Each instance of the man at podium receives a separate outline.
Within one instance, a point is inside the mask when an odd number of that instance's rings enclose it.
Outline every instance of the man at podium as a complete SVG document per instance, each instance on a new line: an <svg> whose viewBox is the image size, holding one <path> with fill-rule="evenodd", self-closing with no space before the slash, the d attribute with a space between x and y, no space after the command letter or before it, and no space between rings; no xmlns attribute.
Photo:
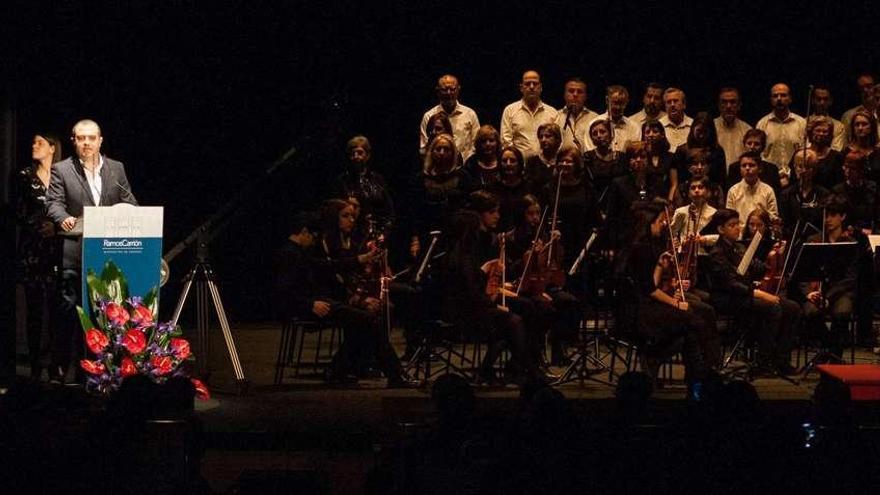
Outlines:
<svg viewBox="0 0 880 495"><path fill-rule="evenodd" d="M59 324L52 347L49 371L50 381L63 382L67 369L71 362L78 363L83 351L83 336L75 308L81 299L82 227L83 207L88 206L111 206L118 203L138 204L131 190L122 163L100 154L103 139L97 122L85 119L78 122L73 126L71 139L75 149L75 154L53 165L46 197L48 217L57 227L64 238L62 252L62 271L58 286L59 292ZM77 382L83 381L77 365Z"/></svg>

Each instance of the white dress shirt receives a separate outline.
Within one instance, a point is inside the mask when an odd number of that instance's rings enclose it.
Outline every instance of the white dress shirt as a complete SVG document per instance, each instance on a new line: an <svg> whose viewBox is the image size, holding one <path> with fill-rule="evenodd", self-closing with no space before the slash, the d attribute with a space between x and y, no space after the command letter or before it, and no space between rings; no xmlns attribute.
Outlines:
<svg viewBox="0 0 880 495"><path fill-rule="evenodd" d="M690 211L691 205L682 206L675 210L672 221L670 225L672 235L678 237L681 242L685 241L688 236L692 234L697 235L704 228L708 225L716 210L712 205L705 204L702 209L702 213L696 220L696 226L690 216ZM709 246L713 245L718 240L718 234L711 234L702 237L706 238ZM697 253L706 254L706 246L701 245Z"/></svg>
<svg viewBox="0 0 880 495"><path fill-rule="evenodd" d="M693 120L690 116L684 115L680 123L676 124L669 119L668 114L659 120L664 127L666 138L670 145L669 152L674 152L678 147L686 142L692 126Z"/></svg>
<svg viewBox="0 0 880 495"><path fill-rule="evenodd" d="M103 185L101 175L101 171L103 167L103 156L100 156L98 163L91 172L83 166L83 169L90 191L95 206L100 206L100 201Z"/></svg>
<svg viewBox="0 0 880 495"><path fill-rule="evenodd" d="M627 117L641 128L644 123L648 120L648 116L643 107L643 109L636 113ZM656 117L655 120L658 120L666 116L666 112L661 110Z"/></svg>
<svg viewBox="0 0 880 495"><path fill-rule="evenodd" d="M599 115L586 107L576 116L571 118L569 122L570 130L565 127L569 112L567 107L563 107L558 111L555 121L562 131L562 147L576 146L573 136L576 136L579 144L579 149L583 152L588 149L589 133L589 124Z"/></svg>
<svg viewBox="0 0 880 495"><path fill-rule="evenodd" d="M641 141L641 127L627 117L622 117L619 121L613 122L613 138L611 147L615 151L624 152L628 141ZM585 152L597 148L590 137L587 135ZM593 121L600 119L604 120L608 119L608 111L597 116ZM587 125L587 129L592 123L592 121Z"/></svg>
<svg viewBox="0 0 880 495"><path fill-rule="evenodd" d="M467 106L457 103L452 112L448 114L453 131L453 136L457 150L460 152L464 161L474 152L474 144L480 125L476 112ZM430 117L444 110L440 104L425 112L422 118L420 129L420 150L424 154L427 144L428 137L427 132L427 124Z"/></svg>
<svg viewBox="0 0 880 495"><path fill-rule="evenodd" d="M730 164L738 160L741 154L744 152L743 139L747 131L753 128L749 124L737 118L734 122L733 126L728 127L725 123L722 117L717 117L714 120L719 145L725 150L725 164Z"/></svg>
<svg viewBox="0 0 880 495"><path fill-rule="evenodd" d="M540 148L537 136L537 129L541 124L554 122L557 116L557 111L543 102L539 102L534 111L530 111L523 99L506 106L502 113L500 134L503 146L513 145L522 152L525 157L540 153Z"/></svg>
<svg viewBox="0 0 880 495"><path fill-rule="evenodd" d="M756 128L765 131L767 138L766 148L763 154L763 159L776 165L779 169L780 174L791 175L788 164L795 151L802 145L805 131L805 118L790 112L784 120L779 118L772 112L765 116L757 123Z"/></svg>
<svg viewBox="0 0 880 495"><path fill-rule="evenodd" d="M736 210L739 214L741 222L745 223L750 213L759 206L767 211L773 220L779 217L778 208L775 194L772 188L758 179L754 185L750 185L743 179L729 189L726 202L726 208Z"/></svg>

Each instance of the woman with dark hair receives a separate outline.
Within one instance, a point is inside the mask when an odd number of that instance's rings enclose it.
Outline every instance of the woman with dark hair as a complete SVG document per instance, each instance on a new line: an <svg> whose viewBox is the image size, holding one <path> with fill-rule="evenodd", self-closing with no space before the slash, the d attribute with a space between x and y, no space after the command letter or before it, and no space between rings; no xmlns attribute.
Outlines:
<svg viewBox="0 0 880 495"><path fill-rule="evenodd" d="M669 151L670 146L665 134L665 127L658 120L648 120L642 126L642 140L645 144L647 155L645 174L648 189L655 192L658 196L672 202L676 196L679 182L679 174L674 165L673 156Z"/></svg>
<svg viewBox="0 0 880 495"><path fill-rule="evenodd" d="M451 122L448 115L445 111L440 111L430 116L426 124L426 130L428 137L425 149L426 150L435 137L441 134L453 135L453 130Z"/></svg>
<svg viewBox="0 0 880 495"><path fill-rule="evenodd" d="M670 264L668 255L669 243L667 223L667 202L659 200L648 202L635 203L632 213L632 228L626 236L625 245L616 260L618 273L623 281L620 297L623 304L632 304L636 307L626 307L624 312L635 315L635 331L645 342L641 349L645 371L656 379L661 361L681 350L685 363L685 378L689 386L705 377L705 363L698 336L706 334L706 322L692 309L687 301L681 299L666 286L670 285L669 272L662 269Z"/></svg>
<svg viewBox="0 0 880 495"><path fill-rule="evenodd" d="M708 154L709 170L708 175L711 181L717 184L725 184L727 166L725 153L722 147L718 144L717 131L712 117L706 112L699 112L694 118L686 143L676 150L676 164L681 165L685 164L688 150L701 149ZM687 180L689 174L685 167L678 166L679 180Z"/></svg>
<svg viewBox="0 0 880 495"><path fill-rule="evenodd" d="M477 132L474 144L474 153L465 162L464 169L470 176L474 186L484 189L490 188L500 180L500 168L499 164L501 152L501 144L499 132L492 125L483 125Z"/></svg>
<svg viewBox="0 0 880 495"><path fill-rule="evenodd" d="M356 383L359 360L365 357L374 359L378 368L387 378L387 387L394 388L414 386L413 382L404 374L401 364L390 343L381 318L383 308L377 286L370 277L379 275L371 271L382 254L377 244L362 237L355 229L354 207L350 202L339 199L332 199L324 202L321 211L323 230L319 248L323 256L315 258L319 274L316 278L317 284L331 289L323 291L327 294L326 316L333 319L342 325L344 338L327 371L326 378L329 383Z"/></svg>
<svg viewBox="0 0 880 495"><path fill-rule="evenodd" d="M452 220L450 232L451 242L445 261L444 277L446 289L443 293L442 309L445 320L453 323L466 335L488 337L488 349L479 367L478 380L492 385L498 382L493 367L505 343L509 345L512 357L513 379L521 384L530 379L543 379L543 374L533 360L533 353L529 352L525 327L522 317L502 303L504 299L497 289L489 293L487 284L502 267L493 262L500 258L501 250L496 232L499 216L498 200L490 192L476 190L471 196L469 209L458 212Z"/></svg>
<svg viewBox="0 0 880 495"><path fill-rule="evenodd" d="M562 136L560 126L554 123L544 123L539 126L537 132L538 141L540 148L540 153L531 156L526 159L525 168L525 176L532 190L539 190L545 186L550 179L552 167L555 165L557 154L560 148L562 141Z"/></svg>
<svg viewBox="0 0 880 495"><path fill-rule="evenodd" d="M501 230L508 231L514 226L520 212L525 208L523 198L527 194L531 192L529 186L524 177L524 161L522 153L515 147L511 145L503 148L500 160L500 180L491 190L499 200L501 216Z"/></svg>
<svg viewBox="0 0 880 495"><path fill-rule="evenodd" d="M607 192L612 180L627 174L627 165L624 159L624 154L613 149L611 145L611 128L608 119L596 119L589 125L589 135L596 148L584 153L584 168L594 189L598 195L599 208L603 214L607 212Z"/></svg>
<svg viewBox="0 0 880 495"><path fill-rule="evenodd" d="M382 175L374 170L370 164L371 152L370 142L366 137L359 135L350 139L347 144L347 154L349 161L343 173L338 176L331 187L332 196L339 198L355 198L360 208L358 214L358 221L370 218L380 221L392 222L394 215L394 206L385 180Z"/></svg>
<svg viewBox="0 0 880 495"><path fill-rule="evenodd" d="M544 187L543 194L539 196L548 207L548 225L551 220L558 190L558 219L557 228L562 236L560 241L564 252L563 263L566 269L572 265L593 229L598 227L600 223L597 206L596 196L591 184L584 177L582 155L575 146L561 148L557 156L551 179Z"/></svg>
<svg viewBox="0 0 880 495"><path fill-rule="evenodd" d="M706 179L706 203L716 209L721 207L725 202L725 198L724 191L719 184L712 182L708 176L710 155L703 149L697 148L692 150L688 150L686 154L686 161L687 167L690 177L685 183L683 190L683 195L688 193L689 188L688 184L695 180Z"/></svg>
<svg viewBox="0 0 880 495"><path fill-rule="evenodd" d="M647 162L647 150L643 141L631 141L626 144L625 158L629 166L629 173L613 180L609 188L608 197L608 211L606 221L608 237L613 249L621 248L626 239L626 233L634 220L632 216L632 206L637 201L652 200L658 196L655 191L648 191L645 170Z"/></svg>
<svg viewBox="0 0 880 495"><path fill-rule="evenodd" d="M550 231L550 221L547 217L542 218L543 208L537 197L528 193L523 199L526 207L518 213L512 239L508 248L509 277L519 280L519 300L529 300L528 311L521 312L525 316L532 315L528 324L529 334L533 341L529 348L537 352L536 362L542 363L548 320L550 324L549 340L551 345L551 365L562 366L570 364L565 352L567 344L575 339L581 318L581 312L578 299L563 287L546 278L551 278L547 268L549 243L558 242L563 234L558 230Z"/></svg>
<svg viewBox="0 0 880 495"><path fill-rule="evenodd" d="M20 230L17 248L16 279L23 287L25 295L27 340L31 375L32 379L39 379L42 372L41 355L41 340L43 323L47 314L53 313L49 297L53 290L55 268L60 252L53 224L46 216L45 197L50 178L52 164L61 160L62 146L58 138L48 134L36 134L32 143L32 164L17 172L14 185L17 222ZM53 331L50 318L49 331Z"/></svg>
<svg viewBox="0 0 880 495"><path fill-rule="evenodd" d="M445 133L435 136L428 146L422 169L416 176L410 188L410 197L407 204L411 210L407 213L408 223L407 228L410 233L410 254L416 259L421 250L421 244L432 230L446 230L448 220L453 213L464 206L468 193L473 189L471 178L463 169L453 136Z"/></svg>

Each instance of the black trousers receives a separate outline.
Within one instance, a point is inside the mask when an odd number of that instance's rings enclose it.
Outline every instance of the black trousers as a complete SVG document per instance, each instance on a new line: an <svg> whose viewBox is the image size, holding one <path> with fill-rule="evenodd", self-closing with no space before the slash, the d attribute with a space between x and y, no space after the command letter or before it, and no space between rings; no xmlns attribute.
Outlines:
<svg viewBox="0 0 880 495"><path fill-rule="evenodd" d="M696 314L693 308L683 311L664 303L645 297L639 302L638 313L638 332L643 341L643 355L647 361L644 365L647 373L656 378L660 361L667 359L679 351L683 354L685 368L685 379L690 382L703 379L707 371L698 336L705 332L703 319Z"/></svg>
<svg viewBox="0 0 880 495"><path fill-rule="evenodd" d="M53 340L50 362L50 374L54 374L58 369L63 376L67 371L72 361L80 376L78 364L84 353L84 333L82 329L76 307L81 304L81 279L79 270L63 269L56 292L57 324Z"/></svg>
<svg viewBox="0 0 880 495"><path fill-rule="evenodd" d="M53 307L57 302L55 293L56 289L55 284L43 282L24 283L26 314L26 332L29 362L32 373L37 372L41 369L42 347L42 331L44 323L48 320L48 326L51 345L55 332L53 326L57 310Z"/></svg>
<svg viewBox="0 0 880 495"><path fill-rule="evenodd" d="M695 327L697 343L701 351L705 365L716 369L720 368L722 361L720 336L717 327L717 315L713 306L708 303L709 294L695 288L685 293L685 298L689 306L689 311L699 320L699 324Z"/></svg>
<svg viewBox="0 0 880 495"><path fill-rule="evenodd" d="M854 310L854 298L852 293L845 293L830 302L825 308L820 308L808 300L803 305L803 313L805 328L813 334L819 336L823 345L827 346L832 354L842 358L844 344L849 333L849 322ZM826 315L831 317L831 327L829 332L825 325L825 319Z"/></svg>
<svg viewBox="0 0 880 495"><path fill-rule="evenodd" d="M342 344L333 358L330 367L331 373L344 376L355 372L357 365L358 357L373 354L378 369L391 379L399 378L402 373L402 366L390 343L385 329L380 323L378 316L364 309L338 302L331 302L331 312L329 316L338 322L342 328L344 337Z"/></svg>

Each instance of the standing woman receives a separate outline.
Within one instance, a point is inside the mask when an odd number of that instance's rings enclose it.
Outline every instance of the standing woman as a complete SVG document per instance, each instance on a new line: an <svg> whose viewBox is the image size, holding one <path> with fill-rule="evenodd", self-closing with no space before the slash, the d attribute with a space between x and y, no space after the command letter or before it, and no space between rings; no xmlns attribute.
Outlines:
<svg viewBox="0 0 880 495"><path fill-rule="evenodd" d="M679 173L673 165L673 154L668 150L670 146L665 134L665 128L658 120L648 120L642 126L642 140L645 144L647 155L645 174L648 190L657 196L672 202L677 192L679 180Z"/></svg>
<svg viewBox="0 0 880 495"><path fill-rule="evenodd" d="M858 111L851 117L849 133L852 137L847 147L841 152L844 156L853 151L860 153L866 160L866 177L871 180L877 182L880 178L880 166L877 162L878 155L875 151L878 145L878 124L874 115L866 111Z"/></svg>
<svg viewBox="0 0 880 495"><path fill-rule="evenodd" d="M501 144L499 132L492 125L483 125L477 132L474 144L474 153L465 162L464 169L471 177L475 187L482 189L487 189L500 182L500 165Z"/></svg>
<svg viewBox="0 0 880 495"><path fill-rule="evenodd" d="M55 266L60 253L52 222L46 217L45 197L50 178L52 164L61 160L61 143L57 138L48 134L36 134L32 144L32 164L19 171L16 177L16 207L17 221L20 231L17 249L17 281L23 286L26 300L26 311L27 339L31 378L39 379L42 370L40 362L41 338L42 328L50 292L54 279Z"/></svg>
<svg viewBox="0 0 880 495"><path fill-rule="evenodd" d="M608 119L596 119L589 125L589 135L595 147L584 154L584 168L594 189L598 195L599 208L603 217L607 211L607 193L613 179L627 174L628 168L622 152L615 151L611 146L611 128Z"/></svg>
<svg viewBox="0 0 880 495"><path fill-rule="evenodd" d="M717 131L711 116L705 112L699 112L694 118L686 143L676 150L676 162L680 180L687 180L689 174L685 166L688 151L701 148L708 156L709 169L708 174L710 181L719 184L725 184L727 166L725 153L722 147L718 144Z"/></svg>
<svg viewBox="0 0 880 495"><path fill-rule="evenodd" d="M516 223L517 215L527 207L523 197L532 191L524 176L524 161L522 153L514 146L510 145L503 148L501 155L500 181L490 191L499 199L501 216L500 223L501 231L509 231Z"/></svg>

